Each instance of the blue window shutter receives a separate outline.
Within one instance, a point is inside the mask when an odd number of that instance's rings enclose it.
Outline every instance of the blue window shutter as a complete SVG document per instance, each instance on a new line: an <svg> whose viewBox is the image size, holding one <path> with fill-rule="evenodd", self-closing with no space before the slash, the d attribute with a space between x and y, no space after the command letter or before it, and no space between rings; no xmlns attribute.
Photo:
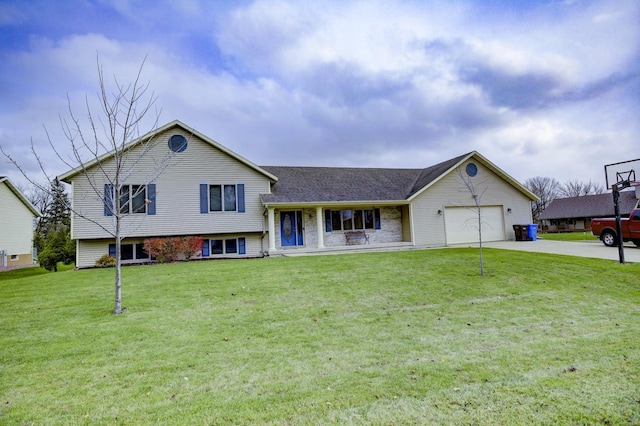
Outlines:
<svg viewBox="0 0 640 426"><path fill-rule="evenodd" d="M243 213L245 212L245 185L243 184L237 184L237 211Z"/></svg>
<svg viewBox="0 0 640 426"><path fill-rule="evenodd" d="M378 208L374 209L374 213L375 229L381 229L381 225L380 210L381 209Z"/></svg>
<svg viewBox="0 0 640 426"><path fill-rule="evenodd" d="M246 239L243 237L239 238L238 239L238 250L239 254L246 254Z"/></svg>
<svg viewBox="0 0 640 426"><path fill-rule="evenodd" d="M150 202L147 206L147 214L150 215L155 215L156 213L156 184L151 184L147 185L147 197Z"/></svg>
<svg viewBox="0 0 640 426"><path fill-rule="evenodd" d="M200 184L200 214L204 214L208 213L209 209L208 200L208 184Z"/></svg>
<svg viewBox="0 0 640 426"><path fill-rule="evenodd" d="M116 255L116 245L114 244L109 244L109 247L108 252L109 256L115 257Z"/></svg>
<svg viewBox="0 0 640 426"><path fill-rule="evenodd" d="M112 212L114 207L114 202L113 185L109 184L104 184L104 216L112 216Z"/></svg>
<svg viewBox="0 0 640 426"><path fill-rule="evenodd" d="M326 232L332 232L332 225L331 214L331 210L325 210L325 220Z"/></svg>
<svg viewBox="0 0 640 426"><path fill-rule="evenodd" d="M209 241L208 239L204 239L203 241L202 248L202 257L207 257L210 255L209 252Z"/></svg>

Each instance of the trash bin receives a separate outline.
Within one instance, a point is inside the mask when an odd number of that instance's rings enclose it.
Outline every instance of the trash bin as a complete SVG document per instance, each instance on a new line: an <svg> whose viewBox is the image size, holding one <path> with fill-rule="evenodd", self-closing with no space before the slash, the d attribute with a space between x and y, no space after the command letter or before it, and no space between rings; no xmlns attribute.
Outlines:
<svg viewBox="0 0 640 426"><path fill-rule="evenodd" d="M515 237L516 241L525 241L527 234L527 225L519 225L515 224L517 225L513 225L513 228L515 233Z"/></svg>
<svg viewBox="0 0 640 426"><path fill-rule="evenodd" d="M530 241L536 241L537 239L537 233L538 225L536 224L528 224L527 227L527 240Z"/></svg>

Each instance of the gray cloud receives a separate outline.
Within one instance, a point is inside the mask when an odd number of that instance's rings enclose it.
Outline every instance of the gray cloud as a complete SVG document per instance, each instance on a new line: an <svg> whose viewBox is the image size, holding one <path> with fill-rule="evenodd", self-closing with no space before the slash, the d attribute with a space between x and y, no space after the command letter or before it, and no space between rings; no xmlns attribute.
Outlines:
<svg viewBox="0 0 640 426"><path fill-rule="evenodd" d="M43 142L42 122L52 131L54 140L65 143L58 130L58 115L66 116L66 93L70 94L74 106L82 110L85 92L93 99L96 88L95 53L99 50L107 73L127 82L145 55L149 55L144 77L159 96L158 107L163 109L160 124L177 118L259 164L286 165L342 165L396 167L422 167L476 149L520 180L545 174L560 180L582 176L597 180L603 162L613 162L637 148L639 93L637 3L616 4L596 0L588 2L547 3L533 8L510 3L508 14L500 7L485 7L483 2L289 2L246 2L221 5L195 1L177 7L161 2L120 3L117 11L107 2L74 5L73 25L67 26L62 12L47 2L21 11L27 14L12 34L23 39L0 46L0 95L0 143L29 162L23 146L33 136L39 145ZM613 144L620 148L616 158L606 158L615 154L603 147ZM8 174L9 167L0 161L0 174ZM65 170L58 164L50 165L57 173Z"/></svg>

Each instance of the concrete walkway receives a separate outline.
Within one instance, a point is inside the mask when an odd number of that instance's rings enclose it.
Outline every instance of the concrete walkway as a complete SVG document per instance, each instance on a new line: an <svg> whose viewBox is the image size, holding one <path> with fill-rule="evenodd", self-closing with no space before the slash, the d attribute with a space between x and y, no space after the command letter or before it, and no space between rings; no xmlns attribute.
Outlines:
<svg viewBox="0 0 640 426"><path fill-rule="evenodd" d="M608 247L598 240L574 242L542 240L535 241L510 241L488 242L483 244L483 247L533 252L556 254L583 257L605 259L619 261L618 247ZM624 244L624 252L625 262L636 262L640 263L640 249L631 243Z"/></svg>

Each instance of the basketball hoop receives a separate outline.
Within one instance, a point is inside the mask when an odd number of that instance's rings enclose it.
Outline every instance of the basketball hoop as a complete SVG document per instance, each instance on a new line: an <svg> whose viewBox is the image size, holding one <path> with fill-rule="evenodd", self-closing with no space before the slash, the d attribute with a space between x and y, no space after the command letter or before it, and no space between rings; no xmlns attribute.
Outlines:
<svg viewBox="0 0 640 426"><path fill-rule="evenodd" d="M640 171L640 158L633 160L628 160L604 165L605 183L605 187L608 189L612 189L614 185L619 189L626 188L630 186L636 186L640 185L639 181L636 177L636 170Z"/></svg>
<svg viewBox="0 0 640 426"><path fill-rule="evenodd" d="M616 230L618 241L619 260L621 264L625 264L622 231L619 203L620 193L623 189L628 188L632 186L636 187L636 194L640 193L637 187L640 183L636 179L635 169L640 170L640 159L637 159L604 165L605 178L607 189L611 189L613 197L616 223ZM615 177L615 184L613 182Z"/></svg>
<svg viewBox="0 0 640 426"><path fill-rule="evenodd" d="M635 172L632 168L631 170L619 172L616 172L616 183L611 188L615 187L618 191L632 186L632 182L636 183L635 182L636 177Z"/></svg>

